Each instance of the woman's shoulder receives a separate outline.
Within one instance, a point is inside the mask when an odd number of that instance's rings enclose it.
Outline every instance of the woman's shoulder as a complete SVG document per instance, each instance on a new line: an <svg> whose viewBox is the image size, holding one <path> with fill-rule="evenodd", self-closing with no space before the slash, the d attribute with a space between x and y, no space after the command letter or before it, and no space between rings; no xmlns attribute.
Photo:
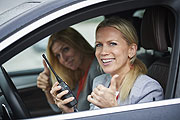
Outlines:
<svg viewBox="0 0 180 120"><path fill-rule="evenodd" d="M153 97L154 98L157 100L163 99L164 93L163 95L163 90L160 84L154 79L146 75L142 75L138 76L131 90L130 95L130 97L134 100L132 101L137 101L133 103L141 102L152 101L153 101Z"/></svg>
<svg viewBox="0 0 180 120"><path fill-rule="evenodd" d="M158 83L158 81L146 75L139 75L136 80L132 89L134 89L138 91L142 91L150 89L162 89L161 85Z"/></svg>
<svg viewBox="0 0 180 120"><path fill-rule="evenodd" d="M134 84L134 86L140 88L137 86L141 86L142 89L142 86L146 86L146 85L150 86L153 85L153 87L157 87L155 86L160 87L161 87L157 80L156 80L152 78L147 75L139 75L136 80Z"/></svg>

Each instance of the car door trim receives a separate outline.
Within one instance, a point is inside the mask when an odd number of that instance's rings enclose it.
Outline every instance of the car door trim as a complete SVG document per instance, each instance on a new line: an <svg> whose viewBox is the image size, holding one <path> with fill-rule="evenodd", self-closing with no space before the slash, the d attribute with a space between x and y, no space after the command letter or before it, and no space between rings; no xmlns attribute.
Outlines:
<svg viewBox="0 0 180 120"><path fill-rule="evenodd" d="M54 116L50 116L44 118L47 119L51 119L51 118L52 117L52 119L57 119L63 118L63 120L68 119L85 118L83 117L99 116L109 114L121 112L125 112L137 110L143 109L147 109L155 107L160 107L167 106L171 105L180 104L180 98L175 98L177 99L172 99L157 101L146 103L137 104L121 106L117 107L106 108L98 110L85 111L81 112L71 113L71 115L69 114L63 114L59 116L60 115ZM38 119L41 120L45 120L42 118ZM36 120L38 120L37 117Z"/></svg>

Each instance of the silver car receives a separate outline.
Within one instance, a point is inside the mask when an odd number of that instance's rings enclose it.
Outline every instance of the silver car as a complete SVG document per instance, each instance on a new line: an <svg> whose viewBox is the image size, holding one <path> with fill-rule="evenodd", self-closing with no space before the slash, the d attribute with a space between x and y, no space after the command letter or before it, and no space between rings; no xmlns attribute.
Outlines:
<svg viewBox="0 0 180 120"><path fill-rule="evenodd" d="M151 119L156 120L179 120L180 116L179 112L180 110L180 72L179 68L180 58L180 1L178 0L28 0L23 2L22 1L9 9L1 12L0 17L0 63L1 67L0 72L0 96L1 94L0 101L1 105L0 114L0 119L33 119L37 120L50 119L87 119L110 120L114 119L133 120L147 120ZM37 77L43 68L41 55L45 52L49 36L53 33L71 26L77 30L87 39L90 44L94 47L95 35L95 31L97 24L105 18L114 15L130 20L134 25L137 31L139 39L139 45L137 57L144 62L148 69L148 75L155 79L160 83L164 90L165 95L165 99L161 101L157 101L146 103L108 108L97 110L86 111L64 114L54 112L50 107L43 92L36 86ZM4 6L1 3L0 6Z"/></svg>

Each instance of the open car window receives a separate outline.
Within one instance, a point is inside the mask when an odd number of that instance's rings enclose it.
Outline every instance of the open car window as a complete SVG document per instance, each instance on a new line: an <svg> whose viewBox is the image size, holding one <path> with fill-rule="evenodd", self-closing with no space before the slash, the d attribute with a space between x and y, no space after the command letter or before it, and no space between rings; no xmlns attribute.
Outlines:
<svg viewBox="0 0 180 120"><path fill-rule="evenodd" d="M7 56L1 62L3 66L7 71L9 73L12 80L25 103L33 118L40 117L44 117L52 115L58 115L49 117L51 119L55 118L76 119L80 118L85 119L102 119L129 118L136 119L128 114L132 114L138 118L142 115L145 118L151 118L150 113L156 114L152 117L154 118L159 115L166 115L165 119L172 118L177 118L176 114L179 109L179 99L173 99L175 98L179 98L180 94L179 89L180 89L179 68L179 37L175 36L179 30L175 25L179 25L173 10L166 6L156 3L148 5L148 3L144 5L139 3L137 6L133 3L127 4L126 2L108 1L107 3L103 2L96 5L95 3L82 9L80 7L77 11L73 11L68 14L59 12L61 8L54 5L55 9L39 17L45 16L56 11L59 14L55 14L49 18L56 16L61 13L63 15L48 21L43 25L30 31L9 46L3 51L0 57ZM50 107L42 90L37 88L37 78L39 74L43 69L42 58L42 54L46 52L46 48L49 36L60 29L61 30L71 26L82 34L90 44L90 45L94 47L95 39L95 29L100 22L107 17L113 16L115 15L130 20L136 28L139 40L139 47L137 53L137 57L144 62L148 69L147 75L157 80L163 88L165 97L163 101L159 101L155 102L135 105L131 105L120 107L89 111L82 112L70 114L63 114L54 112ZM147 21L152 19L144 20L144 16L150 9L154 9L153 14L147 13L153 16L160 8L161 14L158 15L164 17L159 23L155 20L154 23L158 23L158 28L164 27L163 30L155 28L152 23L148 24ZM154 46L154 41L150 42L153 38L164 37L164 40L160 46ZM159 47L164 46L168 48L159 50ZM8 34L8 38L12 34L16 33L16 32ZM74 3L68 2L67 6ZM170 118L166 113L170 110L169 114ZM167 15L163 16L165 13L169 13ZM62 4L66 4L65 0ZM172 99L166 102L167 99ZM159 110L165 113L158 112ZM40 18L36 19L40 21ZM43 11L39 11L39 13Z"/></svg>
<svg viewBox="0 0 180 120"><path fill-rule="evenodd" d="M49 37L50 36L46 37L40 41L28 48L12 58L11 60L7 61L4 65L4 66L8 72L12 72L26 70L36 69L41 68L43 67L42 60L42 54L45 53L46 53L46 49ZM95 30L97 26L104 18L105 17L101 16L99 17L90 19L79 23L71 26L73 28L82 34L84 38L88 41L90 45L94 47L95 45Z"/></svg>

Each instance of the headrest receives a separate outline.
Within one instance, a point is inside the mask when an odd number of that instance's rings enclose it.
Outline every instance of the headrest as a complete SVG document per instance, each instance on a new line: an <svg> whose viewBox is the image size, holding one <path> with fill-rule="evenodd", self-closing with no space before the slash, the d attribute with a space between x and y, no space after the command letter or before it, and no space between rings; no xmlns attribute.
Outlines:
<svg viewBox="0 0 180 120"><path fill-rule="evenodd" d="M168 14L168 33L169 37L168 46L171 47L172 47L174 38L175 24L175 18L172 12L169 11Z"/></svg>
<svg viewBox="0 0 180 120"><path fill-rule="evenodd" d="M168 26L167 22L168 14L168 10L166 8L162 7L153 7L151 8L147 8L145 12L142 20L141 31L141 46L145 48L146 49L152 49L158 51L167 51L168 49L168 45L167 41L169 41L170 37L170 35L168 35Z"/></svg>

